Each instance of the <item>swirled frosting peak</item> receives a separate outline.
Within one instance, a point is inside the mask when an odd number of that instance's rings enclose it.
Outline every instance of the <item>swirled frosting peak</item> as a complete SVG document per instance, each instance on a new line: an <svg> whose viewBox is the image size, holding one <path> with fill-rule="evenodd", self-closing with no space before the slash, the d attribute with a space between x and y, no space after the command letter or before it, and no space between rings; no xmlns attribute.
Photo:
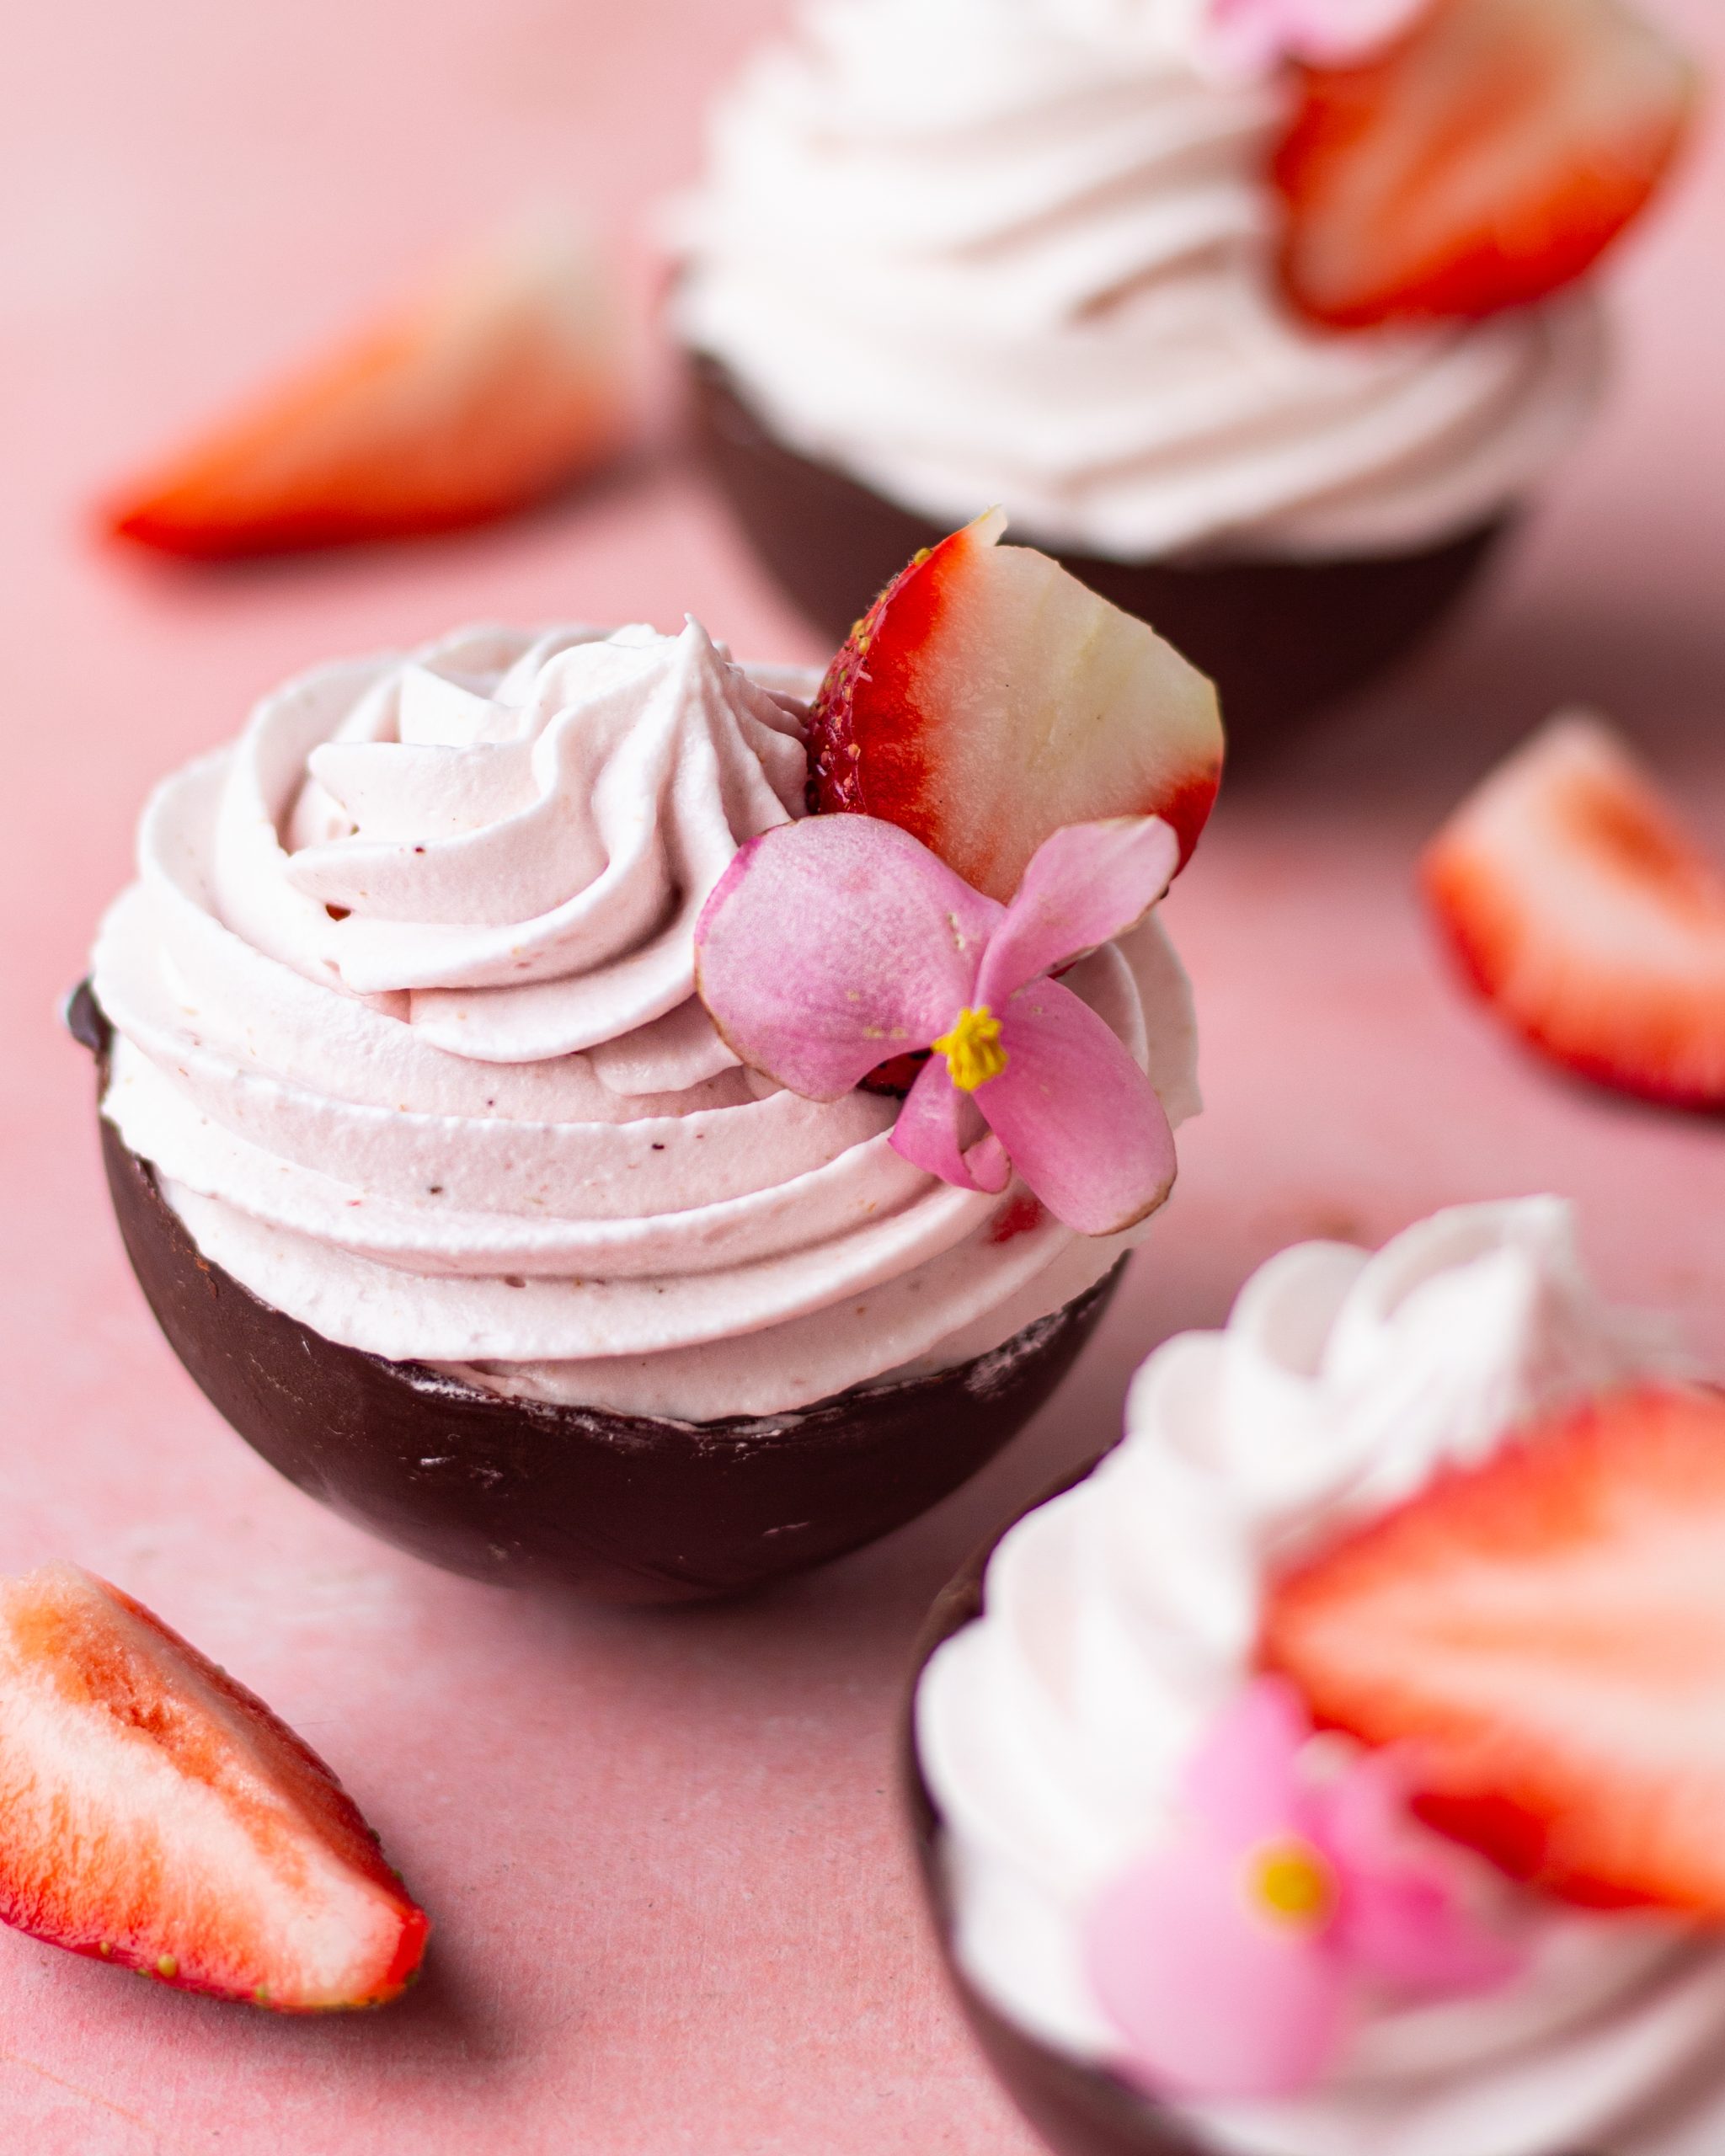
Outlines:
<svg viewBox="0 0 1725 2156"><path fill-rule="evenodd" d="M472 629L416 653L324 668L266 698L237 743L169 779L145 812L136 881L109 912L94 953L94 993L115 1031L104 1110L209 1256L264 1299L338 1342L515 1394L692 1420L783 1412L894 1369L982 1353L1083 1291L1117 1259L1119 1241L1092 1245L1044 1216L1007 1235L997 1218L1017 1198L950 1189L891 1149L895 1102L864 1092L811 1102L743 1070L693 994L695 921L742 844L803 813L806 675L739 666L692 621L681 632ZM1191 1017L1183 979L1155 923L1086 960L1074 981L1179 1113L1191 1106Z"/></svg>

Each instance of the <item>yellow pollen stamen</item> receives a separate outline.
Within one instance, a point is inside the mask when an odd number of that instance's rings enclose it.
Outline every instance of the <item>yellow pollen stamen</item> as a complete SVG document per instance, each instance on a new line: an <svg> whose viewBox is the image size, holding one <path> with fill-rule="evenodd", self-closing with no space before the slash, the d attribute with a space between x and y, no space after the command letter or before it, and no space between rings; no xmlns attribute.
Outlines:
<svg viewBox="0 0 1725 2156"><path fill-rule="evenodd" d="M946 1058L951 1083L961 1091L972 1091L1001 1075L1008 1063L1008 1054L1001 1045L1001 1025L986 1006L961 1008L950 1031L932 1043L933 1050Z"/></svg>
<svg viewBox="0 0 1725 2156"><path fill-rule="evenodd" d="M1260 1845L1247 1860L1247 1887L1254 1911L1291 1929L1306 1931L1320 1929L1333 1911L1336 1896L1331 1867L1317 1850L1303 1840L1291 1838Z"/></svg>

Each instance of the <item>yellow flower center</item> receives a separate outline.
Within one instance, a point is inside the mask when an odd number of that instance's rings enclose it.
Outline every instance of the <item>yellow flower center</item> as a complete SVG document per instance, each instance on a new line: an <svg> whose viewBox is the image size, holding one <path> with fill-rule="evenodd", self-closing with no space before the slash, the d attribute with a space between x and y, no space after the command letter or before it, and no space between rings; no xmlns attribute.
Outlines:
<svg viewBox="0 0 1725 2156"><path fill-rule="evenodd" d="M932 1043L933 1049L946 1059L952 1084L959 1089L971 1092L1001 1074L1007 1065L1008 1054L1001 1045L1001 1024L985 1005L975 1009L962 1007L950 1031Z"/></svg>
<svg viewBox="0 0 1725 2156"><path fill-rule="evenodd" d="M1330 1917L1335 1904L1335 1884L1330 1866L1316 1849L1301 1839L1290 1839L1263 1844L1250 1854L1247 1867L1247 1891L1254 1910L1279 1924L1303 1932L1319 1929Z"/></svg>

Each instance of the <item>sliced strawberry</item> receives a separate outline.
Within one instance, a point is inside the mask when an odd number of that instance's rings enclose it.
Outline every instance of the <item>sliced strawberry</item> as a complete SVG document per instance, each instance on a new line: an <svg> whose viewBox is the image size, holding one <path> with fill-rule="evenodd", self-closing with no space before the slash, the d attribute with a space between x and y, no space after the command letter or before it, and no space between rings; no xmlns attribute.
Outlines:
<svg viewBox="0 0 1725 2156"><path fill-rule="evenodd" d="M1263 1631L1266 1662L1297 1682L1320 1721L1376 1746L1406 1744L1427 1820L1547 1892L1594 1905L1657 1904L1725 1920L1725 1397L1676 1388L1644 1387L1607 1397L1516 1440L1482 1468L1455 1472L1277 1585Z"/></svg>
<svg viewBox="0 0 1725 2156"><path fill-rule="evenodd" d="M1599 721L1575 716L1552 721L1487 780L1455 813L1427 851L1421 873L1434 914L1466 975L1498 1011L1530 1043L1573 1070L1606 1085L1667 1103L1711 1108L1725 1104L1725 877L1700 851L1616 736Z"/></svg>
<svg viewBox="0 0 1725 2156"><path fill-rule="evenodd" d="M327 1767L256 1699L122 1593L70 1566L58 1564L0 1585L0 1919L52 1944L147 1972L177 1987L293 2011L378 2004L397 1996L419 1968L429 1924L382 1856L376 1838Z"/></svg>
<svg viewBox="0 0 1725 2156"><path fill-rule="evenodd" d="M168 553L210 558L260 554L418 535L498 517L552 493L617 450L628 429L628 395L613 309L589 250L569 235L537 228L516 232L458 264L419 301L332 352L124 492L108 513L114 532Z"/></svg>
<svg viewBox="0 0 1725 2156"><path fill-rule="evenodd" d="M1318 323L1348 328L1423 318L1477 318L1541 298L1582 275L1649 202L1677 152L1696 106L1698 76L1682 53L1616 0L1438 0L1410 35L1370 64L1300 72L1300 102L1273 165L1286 212L1282 273L1293 304Z"/></svg>
<svg viewBox="0 0 1725 2156"><path fill-rule="evenodd" d="M1207 819L1219 786L1224 744L1214 687L1146 625L1098 597L1041 552L996 546L1007 518L996 510L918 556L884 593L831 664L811 714L809 806L817 811L864 813L906 828L980 890L1009 899L1035 848L1059 827L1135 814L1162 815L1177 831L1187 859Z"/></svg>

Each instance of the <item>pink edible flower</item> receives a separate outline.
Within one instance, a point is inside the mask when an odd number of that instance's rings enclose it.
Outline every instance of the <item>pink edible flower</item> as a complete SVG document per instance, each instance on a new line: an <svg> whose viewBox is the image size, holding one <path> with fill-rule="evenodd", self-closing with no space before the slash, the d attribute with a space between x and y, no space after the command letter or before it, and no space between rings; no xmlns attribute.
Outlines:
<svg viewBox="0 0 1725 2156"><path fill-rule="evenodd" d="M1210 0L1204 27L1205 46L1211 59L1228 71L1251 74L1268 71L1290 61L1331 68L1367 59L1388 48L1430 9L1434 0Z"/></svg>
<svg viewBox="0 0 1725 2156"><path fill-rule="evenodd" d="M1126 2042L1120 2070L1154 2094L1198 2099L1264 2099L1295 2094L1317 2080L1334 2058L1362 1993L1375 1991L1431 1999L1494 1988L1516 1972L1520 1958L1460 1905L1440 1849L1412 1828L1397 1767L1383 1755L1365 1758L1326 1782L1302 1774L1301 1753L1313 1732L1299 1695L1280 1678L1256 1680L1220 1721L1186 1775L1183 1831L1106 1890L1088 1920L1086 1961L1099 1999Z"/></svg>
<svg viewBox="0 0 1725 2156"><path fill-rule="evenodd" d="M1163 894L1179 861L1177 836L1158 817L1130 818L1064 827L1039 846L1009 907L978 893L901 827L862 814L814 817L771 830L743 846L713 893L697 927L697 988L722 1035L745 1063L809 1099L839 1099L884 1060L927 1048L934 1051L905 1098L890 1141L903 1156L961 1189L1003 1191L1014 1171L1050 1213L1078 1232L1102 1236L1129 1228L1164 1201L1176 1171L1167 1117L1146 1076L1105 1020L1050 974L1135 925Z"/></svg>

